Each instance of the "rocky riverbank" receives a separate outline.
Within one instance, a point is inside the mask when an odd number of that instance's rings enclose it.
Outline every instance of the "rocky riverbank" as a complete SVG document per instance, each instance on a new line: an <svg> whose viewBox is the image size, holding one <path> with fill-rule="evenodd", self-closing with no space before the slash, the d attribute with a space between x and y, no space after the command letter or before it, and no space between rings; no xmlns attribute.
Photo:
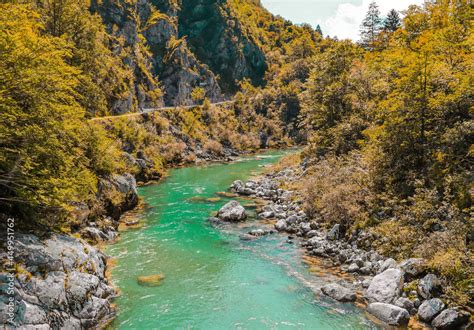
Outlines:
<svg viewBox="0 0 474 330"><path fill-rule="evenodd" d="M0 321L6 328L39 329L73 329L96 328L108 321L116 314L110 302L116 293L106 278L106 256L97 249L81 240L64 235L53 234L48 238L42 240L31 234L16 234L12 252L15 257L14 273L11 278L9 273L1 273ZM7 257L3 254L2 259ZM10 304L12 298L14 303Z"/></svg>
<svg viewBox="0 0 474 330"><path fill-rule="evenodd" d="M106 256L94 245L110 242L117 238L119 225L123 214L136 208L139 203L136 178L131 174L127 174L104 177L99 180L97 196L95 203L82 203L74 205L72 235L61 234L15 233L13 247L14 265L8 267L8 253L6 236L0 238L2 249L0 256L4 266L0 274L0 323L6 327L16 328L47 329L54 328L79 329L99 327L114 318L116 312L111 301L117 295L106 276ZM200 149L192 150L197 155L196 162L229 161L239 154L230 149L225 149L221 155L214 155ZM143 168L137 176L144 184L148 178L142 174L154 166L149 159L135 159L130 155L129 159Z"/></svg>
<svg viewBox="0 0 474 330"><path fill-rule="evenodd" d="M111 302L116 293L106 277L106 256L94 244L115 239L121 215L137 206L139 202L135 178L130 173L103 178L98 183L97 200L92 204L84 203L76 204L71 220L74 233L70 235L53 233L42 230L27 230L20 226L11 235L11 245L6 234L0 238L1 249L0 258L3 267L0 273L0 323L7 328L38 329L82 329L99 327L115 316L115 310ZM3 225L8 217L0 214ZM7 233L6 228L2 228L2 233Z"/></svg>
<svg viewBox="0 0 474 330"><path fill-rule="evenodd" d="M321 288L322 293L340 302L352 302L356 300L356 292L362 292L364 301L367 305L367 312L384 323L393 326L406 326L412 318L436 329L458 329L469 328L470 313L456 306L448 306L443 300L443 284L436 274L430 273L423 259L413 258L398 262L371 249L367 242L367 233L361 230L344 236L338 224L328 230L321 227L317 221L307 216L302 208L302 201L296 192L282 189L282 185L301 179L302 171L290 169L285 170L268 174L255 180L250 180L246 182L236 181L231 185L230 190L238 195L266 200L265 205L258 211L258 217L265 220L274 219L275 230L288 235L287 243L298 244L306 249L309 255L330 260L334 266L338 266L343 271L353 275L354 282L341 281L329 283ZM242 221L246 218L244 209L239 203L232 201L225 205L218 213L216 218L211 218L210 222L217 223L224 221ZM257 239L261 236L272 233L271 230L256 229L240 237L244 240Z"/></svg>

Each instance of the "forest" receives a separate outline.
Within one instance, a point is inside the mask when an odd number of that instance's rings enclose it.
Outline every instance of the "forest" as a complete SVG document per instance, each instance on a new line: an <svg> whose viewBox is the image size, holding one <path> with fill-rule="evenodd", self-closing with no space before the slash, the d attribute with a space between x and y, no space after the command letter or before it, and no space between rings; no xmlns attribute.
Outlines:
<svg viewBox="0 0 474 330"><path fill-rule="evenodd" d="M118 175L130 174L141 184L164 177L167 169L204 160L226 160L230 155L298 145L302 148L301 154L288 160L290 166L305 166L303 177L289 186L303 195L305 212L327 229L338 223L346 238L358 231L369 232L367 242L381 254L399 260L411 257L425 258L428 267L446 282L446 300L473 309L473 188L474 124L472 117L474 95L472 5L468 0L432 0L421 6L412 5L404 12L381 13L373 2L361 27L360 42L327 37L309 25L296 25L265 10L257 0L199 1L156 0L93 0L0 1L0 217L15 216L21 229L75 234L91 219L99 220L113 213L110 205L121 205L127 197L116 190L104 191L104 182ZM77 216L78 210L88 209L86 219ZM164 110L140 115L145 108Z"/></svg>

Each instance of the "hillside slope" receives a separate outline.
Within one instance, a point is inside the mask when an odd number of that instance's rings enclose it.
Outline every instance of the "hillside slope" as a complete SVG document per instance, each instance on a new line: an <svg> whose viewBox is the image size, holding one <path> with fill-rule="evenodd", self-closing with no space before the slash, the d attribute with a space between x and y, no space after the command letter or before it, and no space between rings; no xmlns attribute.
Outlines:
<svg viewBox="0 0 474 330"><path fill-rule="evenodd" d="M247 78L255 86L265 85L265 75L270 65L274 51L279 51L296 39L306 34L311 43L315 42L315 32L310 29L298 27L280 18L275 17L262 7L259 1L245 0L234 1L208 0L186 1L181 4L170 0L143 1L107 0L92 2L91 11L100 14L109 34L113 35L115 39L114 49L131 69L136 77L133 96L135 102L122 102L111 107L111 113L121 113L135 111L139 108L165 105L190 105L205 97L213 101L219 101L232 96L239 88L240 82ZM163 91L161 97L152 97L152 91L159 88Z"/></svg>

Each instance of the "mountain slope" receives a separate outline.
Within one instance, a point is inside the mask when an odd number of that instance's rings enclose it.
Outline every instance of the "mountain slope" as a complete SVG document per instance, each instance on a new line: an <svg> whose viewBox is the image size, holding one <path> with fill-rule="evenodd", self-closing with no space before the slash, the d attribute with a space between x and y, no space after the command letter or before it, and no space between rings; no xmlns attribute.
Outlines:
<svg viewBox="0 0 474 330"><path fill-rule="evenodd" d="M234 94L238 89L241 81L248 78L255 87L265 84L265 75L275 57L272 52L293 48L288 46L305 35L308 42L314 45L317 40L315 31L307 27L298 27L283 19L274 17L260 5L259 1L243 0L207 0L185 1L180 4L171 0L137 1L115 0L99 1L92 2L91 11L100 14L108 32L116 38L115 50L132 69L136 77L135 94L139 107L148 107L165 105L187 105L196 103L192 96L194 90L203 89L205 96L212 101L219 101ZM126 104L112 107L114 114L137 110ZM160 98L149 97L149 93L158 87L160 85L164 94Z"/></svg>

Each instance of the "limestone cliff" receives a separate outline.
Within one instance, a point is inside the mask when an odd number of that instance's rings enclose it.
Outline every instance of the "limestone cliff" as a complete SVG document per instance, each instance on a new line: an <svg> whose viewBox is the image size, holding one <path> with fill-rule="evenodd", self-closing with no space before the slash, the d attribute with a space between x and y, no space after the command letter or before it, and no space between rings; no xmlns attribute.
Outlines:
<svg viewBox="0 0 474 330"><path fill-rule="evenodd" d="M212 0L194 0L192 1L183 1L181 10L179 14L179 31L181 36L187 36L192 50L200 60L209 65L212 70L220 76L220 83L223 89L229 93L235 92L237 88L237 82L247 77L256 85L262 84L267 65L264 52L260 49L253 35L246 33L246 28L235 14L232 5L232 1ZM253 5L260 6L258 3Z"/></svg>
<svg viewBox="0 0 474 330"><path fill-rule="evenodd" d="M139 108L158 107L164 105L189 105L194 103L190 95L195 87L200 87L204 89L208 98L212 101L218 101L222 99L221 91L214 73L205 65L199 62L187 46L185 39L179 39L178 32L178 7L171 1L148 1L144 0L132 1L124 1L104 0L106 1L92 3L91 9L101 15L109 33L116 37L116 52L124 57L124 61L133 69L136 79L135 94ZM111 111L117 113L132 111L131 104L121 104Z"/></svg>
<svg viewBox="0 0 474 330"><path fill-rule="evenodd" d="M91 10L101 16L109 34L115 38L115 53L123 59L133 70L135 77L135 92L125 101L118 102L113 108L111 112L116 114L140 109L165 105L191 105L196 103L191 94L197 87L205 91L205 97L214 102L229 98L238 91L240 82L247 78L254 86L264 85L266 70L275 63L275 57L285 62L286 50L294 48L291 43L306 33L314 43L315 32L310 29L296 26L291 23L273 15L263 8L258 0L101 0L93 0Z"/></svg>

